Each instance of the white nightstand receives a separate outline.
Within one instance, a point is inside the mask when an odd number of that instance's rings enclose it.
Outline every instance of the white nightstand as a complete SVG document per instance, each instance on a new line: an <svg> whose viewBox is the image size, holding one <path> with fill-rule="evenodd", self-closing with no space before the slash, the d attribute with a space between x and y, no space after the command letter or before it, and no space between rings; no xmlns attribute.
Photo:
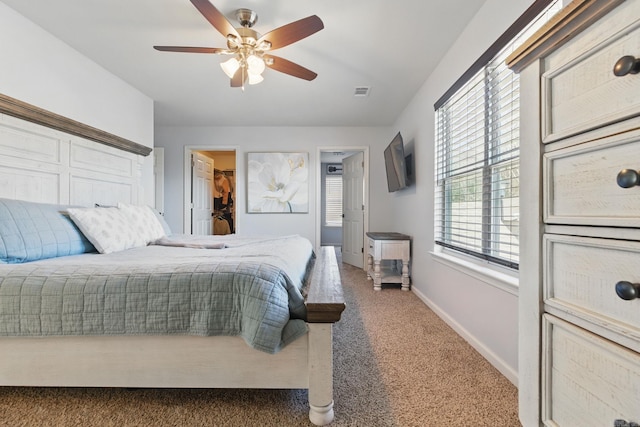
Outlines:
<svg viewBox="0 0 640 427"><path fill-rule="evenodd" d="M374 290L379 291L382 283L400 283L404 291L410 291L409 263L410 261L410 236L398 233L390 232L367 232L368 242L368 279L373 279L374 283ZM381 265L381 260L393 260L392 266L383 268ZM403 263L401 269L399 267L399 262Z"/></svg>

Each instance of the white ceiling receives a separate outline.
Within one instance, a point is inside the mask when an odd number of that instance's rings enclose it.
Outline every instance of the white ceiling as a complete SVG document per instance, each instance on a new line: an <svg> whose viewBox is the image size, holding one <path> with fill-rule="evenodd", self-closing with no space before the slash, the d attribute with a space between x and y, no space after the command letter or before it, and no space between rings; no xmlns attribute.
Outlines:
<svg viewBox="0 0 640 427"><path fill-rule="evenodd" d="M314 14L323 20L325 28L312 36L278 50L273 53L315 71L319 76L311 82L266 69L263 83L244 89L230 88L228 79L218 65L226 56L161 52L152 49L153 45L225 47L225 38L214 29L188 0L0 0L154 100L156 125L217 126L255 125L264 126L385 126L393 123L485 0L324 0L320 1L288 0L210 0L235 26L234 10L248 7L258 12L258 21L253 29L263 34L278 27ZM368 97L354 97L355 87L371 87Z"/></svg>

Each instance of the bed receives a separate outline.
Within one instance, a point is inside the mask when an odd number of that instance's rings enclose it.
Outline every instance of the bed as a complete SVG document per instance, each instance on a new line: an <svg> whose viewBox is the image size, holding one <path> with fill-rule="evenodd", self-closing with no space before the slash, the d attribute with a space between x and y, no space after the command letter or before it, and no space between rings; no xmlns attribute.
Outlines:
<svg viewBox="0 0 640 427"><path fill-rule="evenodd" d="M57 116L39 110L37 120L17 116L11 106L11 115L0 114L0 233L5 262L0 264L0 386L252 388L301 388L309 390L309 420L319 426L333 421L332 324L339 320L345 307L334 248L315 249L301 236L186 236L163 233L162 237L145 235L143 241L122 249L98 246L75 217L86 212L95 215L132 209L151 209L140 205L142 191L139 173L145 151L127 142L91 129L91 140L81 126L70 134L34 122L45 116L60 124ZM24 251L10 252L16 235L22 236ZM214 306L221 299L228 304Z"/></svg>

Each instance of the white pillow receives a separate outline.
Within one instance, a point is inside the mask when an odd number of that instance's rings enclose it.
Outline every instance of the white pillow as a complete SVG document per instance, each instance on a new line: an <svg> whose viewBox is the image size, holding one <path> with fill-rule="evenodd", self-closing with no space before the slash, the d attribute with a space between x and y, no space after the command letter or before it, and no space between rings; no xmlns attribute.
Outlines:
<svg viewBox="0 0 640 427"><path fill-rule="evenodd" d="M141 235L131 226L129 218L123 211L115 207L100 207L98 208L68 208L67 211L73 221L87 238L95 247L99 252L105 254L124 250L135 247L146 246L147 243Z"/></svg>
<svg viewBox="0 0 640 427"><path fill-rule="evenodd" d="M129 218L130 224L137 233L140 234L147 244L151 243L165 236L165 232L163 227L151 208L148 206L139 206L118 202L118 208Z"/></svg>

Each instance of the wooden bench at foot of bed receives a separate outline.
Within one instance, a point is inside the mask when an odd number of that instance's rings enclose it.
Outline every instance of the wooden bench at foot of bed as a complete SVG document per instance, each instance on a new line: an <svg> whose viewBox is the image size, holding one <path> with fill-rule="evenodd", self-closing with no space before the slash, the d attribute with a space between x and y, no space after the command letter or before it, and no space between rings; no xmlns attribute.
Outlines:
<svg viewBox="0 0 640 427"><path fill-rule="evenodd" d="M306 303L308 312L308 333L273 355L251 349L240 337L152 336L77 336L55 337L0 337L0 385L7 386L106 387L196 388L309 389L309 418L315 425L325 425L333 421L333 377L332 324L339 320L345 305L334 247L322 247L318 254L314 267Z"/></svg>

